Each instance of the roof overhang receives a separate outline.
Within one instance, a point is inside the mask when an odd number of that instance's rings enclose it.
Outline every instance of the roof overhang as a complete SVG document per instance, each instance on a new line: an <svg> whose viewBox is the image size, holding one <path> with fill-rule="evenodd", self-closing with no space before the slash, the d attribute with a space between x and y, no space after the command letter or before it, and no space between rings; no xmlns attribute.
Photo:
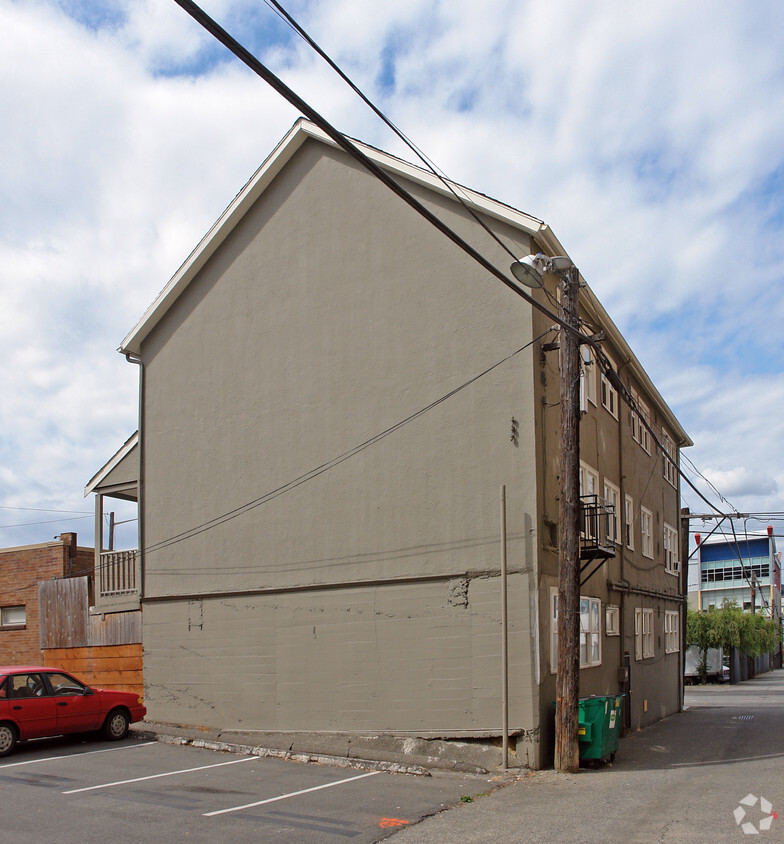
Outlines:
<svg viewBox="0 0 784 844"><path fill-rule="evenodd" d="M118 350L122 354L140 356L142 343L247 212L306 141L313 139L335 148L341 148L322 130L304 118L299 118L202 239L123 341ZM455 201L454 192L474 211L508 224L535 239L546 255L569 255L545 222L485 195L439 177L429 171L352 138L352 142L370 159L391 174L428 188L435 193ZM581 288L581 301L614 346L625 358L634 376L659 407L680 448L694 444L665 402L627 343L591 289L585 284Z"/></svg>
<svg viewBox="0 0 784 844"><path fill-rule="evenodd" d="M117 489L103 491L102 486L107 478L123 461L127 459L138 446L140 432L136 431L110 459L90 480L87 484L84 491L84 498L94 492L100 492L111 491L115 497L136 500L135 491L138 485L138 477L134 483L120 485ZM134 494L122 495L123 491Z"/></svg>
<svg viewBox="0 0 784 844"><path fill-rule="evenodd" d="M258 169L191 253L132 330L123 340L118 350L124 354L140 355L142 342L163 317L179 296L301 146L309 139L314 139L335 148L340 148L326 133L304 118L300 118ZM506 222L537 238L547 227L542 221L482 194L449 181L449 184L473 210ZM426 187L434 192L455 199L449 187L431 172L356 140L351 141L370 159L390 173Z"/></svg>

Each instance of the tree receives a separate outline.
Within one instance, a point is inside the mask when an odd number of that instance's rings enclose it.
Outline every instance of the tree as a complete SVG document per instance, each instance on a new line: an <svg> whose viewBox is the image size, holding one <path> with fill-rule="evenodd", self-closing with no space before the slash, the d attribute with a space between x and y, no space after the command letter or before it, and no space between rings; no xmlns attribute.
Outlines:
<svg viewBox="0 0 784 844"><path fill-rule="evenodd" d="M750 656L756 656L773 651L777 645L780 633L777 622L758 614L746 613L733 601L725 600L719 609L712 608L704 612L688 609L686 637L687 645L696 646L700 653L697 670L702 682L705 682L707 671L707 652L709 648L721 648L728 653L731 648L736 648Z"/></svg>
<svg viewBox="0 0 784 844"><path fill-rule="evenodd" d="M779 635L779 626L776 621L757 614L744 614L739 647L750 656L756 656L773 651L777 646Z"/></svg>
<svg viewBox="0 0 784 844"><path fill-rule="evenodd" d="M704 613L690 608L687 611L686 644L690 646L697 646L700 655L697 666L697 672L700 677L701 682L705 683L707 674L707 652L709 648L717 647L717 638L715 620L716 612L712 609Z"/></svg>

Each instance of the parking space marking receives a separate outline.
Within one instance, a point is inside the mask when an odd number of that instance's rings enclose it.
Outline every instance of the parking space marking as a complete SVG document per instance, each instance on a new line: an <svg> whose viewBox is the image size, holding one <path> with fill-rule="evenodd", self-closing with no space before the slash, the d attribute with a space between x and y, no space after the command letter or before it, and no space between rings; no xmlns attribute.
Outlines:
<svg viewBox="0 0 784 844"><path fill-rule="evenodd" d="M56 761L62 759L67 759L100 753L118 752L156 744L156 741L149 742L135 743L127 746L80 752L81 753L66 754L59 756L46 757L37 759L28 760L0 765L0 771L8 768L34 764L40 762Z"/></svg>
<svg viewBox="0 0 784 844"><path fill-rule="evenodd" d="M332 782L263 800L239 806L218 810L212 812L204 813L205 818L227 813L240 811L251 808L283 800L300 795L336 786L345 784L382 773L381 771L374 771L372 772Z"/></svg>
<svg viewBox="0 0 784 844"><path fill-rule="evenodd" d="M254 756L249 756L230 761L174 771L156 774L120 781L111 782L62 792L67 795L108 788L161 778L200 771L213 768L253 761L258 761L258 757Z"/></svg>

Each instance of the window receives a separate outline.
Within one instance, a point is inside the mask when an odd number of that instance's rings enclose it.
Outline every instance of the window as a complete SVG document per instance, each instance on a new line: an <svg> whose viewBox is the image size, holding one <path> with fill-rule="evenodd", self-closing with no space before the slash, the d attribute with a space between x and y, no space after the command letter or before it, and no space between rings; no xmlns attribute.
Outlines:
<svg viewBox="0 0 784 844"><path fill-rule="evenodd" d="M649 431L645 423L650 427L650 413L646 404L641 400L636 392L632 390L632 397L638 410L631 413L632 436L649 455L651 452L651 439Z"/></svg>
<svg viewBox="0 0 784 844"><path fill-rule="evenodd" d="M52 690L52 694L56 696L81 695L85 694L85 686L71 676L58 672L56 673L52 672L47 675Z"/></svg>
<svg viewBox="0 0 784 844"><path fill-rule="evenodd" d="M7 692L9 698L23 698L40 697L46 695L46 687L41 675L36 673L32 674L26 673L11 675L7 682Z"/></svg>
<svg viewBox="0 0 784 844"><path fill-rule="evenodd" d="M678 472L677 465L677 450L673 441L666 431L662 430L661 435L661 442L664 450L663 459L664 466L663 471L663 476L672 486L677 487Z"/></svg>
<svg viewBox="0 0 784 844"><path fill-rule="evenodd" d="M580 461L580 496L593 495L598 495L599 477L598 473L587 464Z"/></svg>
<svg viewBox="0 0 784 844"><path fill-rule="evenodd" d="M586 598L580 597L580 668L601 665L600 613L601 607L601 601L595 598Z"/></svg>
<svg viewBox="0 0 784 844"><path fill-rule="evenodd" d="M653 609L643 608L635 608L635 659L638 660L646 659L654 656L653 635Z"/></svg>
<svg viewBox="0 0 784 844"><path fill-rule="evenodd" d="M679 639L679 620L680 616L678 611L665 611L665 653L673 653L678 652L680 648Z"/></svg>
<svg viewBox="0 0 784 844"><path fill-rule="evenodd" d="M664 527L664 548L665 570L672 574L678 574L680 571L680 566L678 550L678 532L665 522Z"/></svg>
<svg viewBox="0 0 784 844"><path fill-rule="evenodd" d="M580 668L586 668L601 665L601 601L596 598L590 598L580 596ZM557 673L558 649L558 592L556 588L551 588L551 651L550 665L552 673Z"/></svg>
<svg viewBox="0 0 784 844"><path fill-rule="evenodd" d="M632 550L634 549L633 523L633 498L626 494L625 499L624 526L624 543L627 549Z"/></svg>
<svg viewBox="0 0 784 844"><path fill-rule="evenodd" d="M652 532L652 512L641 506L640 516L641 536L641 549L643 556L653 559Z"/></svg>
<svg viewBox="0 0 784 844"><path fill-rule="evenodd" d="M608 636L620 636L620 612L618 606L607 606L605 613L605 634Z"/></svg>
<svg viewBox="0 0 784 844"><path fill-rule="evenodd" d="M26 609L25 605L19 605L17 606L8 606L0 608L0 627L5 628L23 628L26 623Z"/></svg>
<svg viewBox="0 0 784 844"><path fill-rule="evenodd" d="M602 372L601 377L601 403L611 414L614 418L618 419L618 394L616 390L612 385L606 375ZM610 360L610 364L615 370L614 366Z"/></svg>
<svg viewBox="0 0 784 844"><path fill-rule="evenodd" d="M580 488L579 493L581 497L586 496L598 496L599 480L599 474L589 466L581 461L580 466ZM596 539L596 518L589 518L584 515L582 521L582 536L587 538Z"/></svg>
<svg viewBox="0 0 784 844"><path fill-rule="evenodd" d="M580 410L587 413L589 400L594 406L597 404L596 385L596 368L593 351L590 346L586 344L581 344L580 398Z"/></svg>
<svg viewBox="0 0 784 844"><path fill-rule="evenodd" d="M768 578L770 569L768 563L762 563L758 565L749 565L747 561L742 565L733 565L721 562L710 564L702 564L708 566L701 571L701 583L730 582L730 586L743 586L747 585L753 574L758 580Z"/></svg>
<svg viewBox="0 0 784 844"><path fill-rule="evenodd" d="M621 540L620 525L620 490L613 484L605 479L604 488L604 497L608 505L612 507L613 509L609 517L608 532L608 539L620 544Z"/></svg>

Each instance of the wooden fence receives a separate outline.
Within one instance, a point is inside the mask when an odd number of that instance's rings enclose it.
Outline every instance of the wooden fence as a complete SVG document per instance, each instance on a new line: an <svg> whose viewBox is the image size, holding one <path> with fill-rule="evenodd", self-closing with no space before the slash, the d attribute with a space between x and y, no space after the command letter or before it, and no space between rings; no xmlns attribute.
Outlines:
<svg viewBox="0 0 784 844"><path fill-rule="evenodd" d="M41 651L45 663L74 674L92 686L131 691L141 696L143 692L141 610L106 614L90 612L90 577L78 577L40 582L39 587L39 618Z"/></svg>

